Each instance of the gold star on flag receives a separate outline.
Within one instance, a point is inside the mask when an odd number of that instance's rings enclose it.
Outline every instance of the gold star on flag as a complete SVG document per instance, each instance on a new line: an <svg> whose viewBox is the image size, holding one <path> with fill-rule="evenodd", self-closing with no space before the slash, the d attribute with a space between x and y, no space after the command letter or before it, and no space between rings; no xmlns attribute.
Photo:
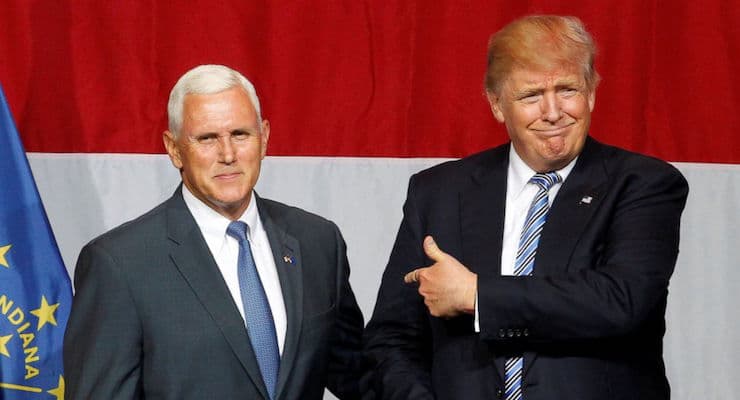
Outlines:
<svg viewBox="0 0 740 400"><path fill-rule="evenodd" d="M55 389L50 390L46 392L56 397L56 400L64 400L65 383L63 377L60 374L59 378L58 385Z"/></svg>
<svg viewBox="0 0 740 400"><path fill-rule="evenodd" d="M4 246L0 246L0 265L5 266L3 267L9 268L9 265L5 257L5 255L9 250L11 247L11 245L8 245Z"/></svg>
<svg viewBox="0 0 740 400"><path fill-rule="evenodd" d="M10 335L4 336L0 336L0 355L6 356L6 357L10 358L10 355L7 349L7 344L13 336L12 334Z"/></svg>
<svg viewBox="0 0 740 400"><path fill-rule="evenodd" d="M48 322L55 326L57 325L54 313L59 306L59 303L49 305L45 297L46 296L42 296L42 302L40 308L31 311L31 314L35 315L39 320L37 330L38 331Z"/></svg>

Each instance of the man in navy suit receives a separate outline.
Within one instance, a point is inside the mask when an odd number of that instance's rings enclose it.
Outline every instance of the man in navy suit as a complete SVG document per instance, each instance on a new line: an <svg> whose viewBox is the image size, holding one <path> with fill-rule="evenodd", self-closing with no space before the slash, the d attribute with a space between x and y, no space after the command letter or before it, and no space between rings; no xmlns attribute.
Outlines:
<svg viewBox="0 0 740 400"><path fill-rule="evenodd" d="M76 293L64 342L67 399L251 399L287 400L322 399L325 386L342 399L358 399L363 319L348 281L349 271L345 244L335 224L300 209L259 197L254 191L270 135L269 122L261 117L259 101L253 86L243 75L225 66L203 65L184 74L172 90L168 106L169 128L162 137L172 163L181 172L182 182L171 198L146 214L95 239L82 249L75 272ZM232 226L245 228L246 238L233 236Z"/></svg>
<svg viewBox="0 0 740 400"><path fill-rule="evenodd" d="M531 16L514 21L492 36L489 46L486 90L493 116L507 127L510 143L423 171L411 177L403 218L382 282L373 316L366 329L366 355L371 368L364 381L379 399L463 399L550 400L669 399L670 393L662 356L667 290L678 253L680 217L688 194L687 182L677 170L665 162L602 144L587 136L599 77L593 67L595 46L579 19L571 17ZM545 173L554 185L540 186L530 178ZM529 265L530 272L520 270L520 265Z"/></svg>

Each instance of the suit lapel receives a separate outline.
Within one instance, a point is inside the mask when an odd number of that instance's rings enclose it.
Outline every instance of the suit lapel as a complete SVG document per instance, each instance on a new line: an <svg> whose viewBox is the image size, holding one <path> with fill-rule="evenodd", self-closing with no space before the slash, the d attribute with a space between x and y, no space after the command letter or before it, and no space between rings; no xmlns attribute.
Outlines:
<svg viewBox="0 0 740 400"><path fill-rule="evenodd" d="M501 274L501 257L503 234L508 158L509 145L499 147L472 172L469 184L460 191L460 212L462 247L462 262L481 277ZM504 357L496 357L494 362L501 379L504 380Z"/></svg>
<svg viewBox="0 0 740 400"><path fill-rule="evenodd" d="M585 146L577 161L575 166L559 191L548 214L538 245L533 275L537 276L560 275L567 273L571 257L588 224L594 213L599 207L606 191L607 175L602 163L601 148L600 144L588 138ZM536 353L530 352L525 352L524 372L525 376L536 359Z"/></svg>
<svg viewBox="0 0 740 400"><path fill-rule="evenodd" d="M212 318L248 374L253 383L257 387L264 397L268 398L266 389L260 373L256 358L250 344L244 321L238 310L204 239L182 197L179 187L167 205L168 231L170 243L170 257L179 271Z"/></svg>
<svg viewBox="0 0 740 400"><path fill-rule="evenodd" d="M571 256L589 221L599 206L606 191L607 176L601 160L601 148L599 144L589 139L574 168L555 198L541 236L537 251L534 275L556 275L565 273Z"/></svg>
<svg viewBox="0 0 740 400"><path fill-rule="evenodd" d="M266 231L275 262L282 290L284 302L286 309L287 329L283 353L281 359L275 398L278 398L286 385L298 352L298 347L303 317L303 271L299 241L288 233L287 226L280 215L273 215L277 210L269 207L261 198L256 197L262 223Z"/></svg>
<svg viewBox="0 0 740 400"><path fill-rule="evenodd" d="M508 146L500 146L494 150L490 156L486 158L472 171L468 185L464 186L460 193L460 226L462 242L462 262L474 272L481 274L491 274L500 275L500 263L503 235L503 227L506 192L506 180L508 157Z"/></svg>

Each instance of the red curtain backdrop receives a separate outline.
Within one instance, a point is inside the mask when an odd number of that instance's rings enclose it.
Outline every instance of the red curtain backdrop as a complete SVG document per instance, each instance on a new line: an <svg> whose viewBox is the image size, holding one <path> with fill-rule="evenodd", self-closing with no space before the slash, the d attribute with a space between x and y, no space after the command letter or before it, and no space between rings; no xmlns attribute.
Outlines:
<svg viewBox="0 0 740 400"><path fill-rule="evenodd" d="M604 79L599 87L591 132L597 139L672 161L740 163L739 115L740 97L740 3L735 0L505 1L501 0L375 1L246 1L242 0L162 1L38 1L14 0L0 5L0 78L28 152L62 152L163 153L161 133L166 127L165 107L169 90L181 73L200 63L223 63L241 71L255 83L263 103L263 115L273 123L269 155L459 157L506 141L505 131L491 116L481 89L488 36L513 18L530 13L574 14L583 20L598 42L597 69Z"/></svg>

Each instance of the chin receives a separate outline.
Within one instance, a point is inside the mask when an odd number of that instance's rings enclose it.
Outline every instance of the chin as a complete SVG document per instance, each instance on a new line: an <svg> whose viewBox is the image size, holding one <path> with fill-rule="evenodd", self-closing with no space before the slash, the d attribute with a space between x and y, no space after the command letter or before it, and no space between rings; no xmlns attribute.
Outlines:
<svg viewBox="0 0 740 400"><path fill-rule="evenodd" d="M541 151L534 154L536 160L540 166L546 166L551 170L553 166L559 166L567 164L568 157L568 153L562 152L545 151Z"/></svg>
<svg viewBox="0 0 740 400"><path fill-rule="evenodd" d="M247 201L249 196L246 194L242 195L223 196L218 199L220 203L230 207L235 207Z"/></svg>

